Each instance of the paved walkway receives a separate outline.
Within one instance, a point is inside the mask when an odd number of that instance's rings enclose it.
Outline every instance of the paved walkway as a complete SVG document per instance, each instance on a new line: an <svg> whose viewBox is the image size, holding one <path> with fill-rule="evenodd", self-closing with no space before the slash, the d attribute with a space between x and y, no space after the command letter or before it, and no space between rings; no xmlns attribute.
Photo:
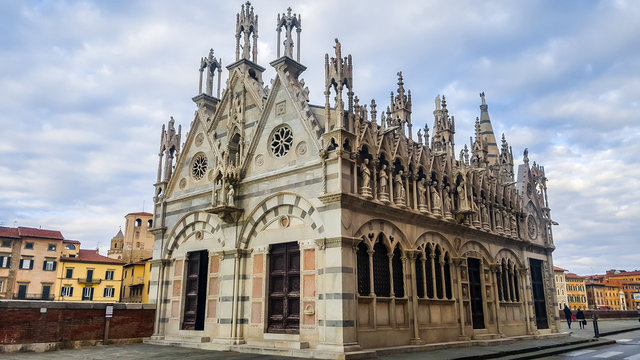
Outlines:
<svg viewBox="0 0 640 360"><path fill-rule="evenodd" d="M127 360L150 359L158 360L182 358L195 359L218 359L241 360L258 358L268 360L280 359L283 357L229 352L221 352L169 346L161 346L145 344L117 345L91 347L74 350L64 350L42 353L30 353L0 354L0 359L31 360L38 360L42 359L51 360L91 360L106 359ZM417 359L429 360L494 358L532 349L574 344L582 341L582 346L594 336L592 323L590 319L586 329L580 329L577 323L568 328L565 321L562 325L562 331L571 331L571 336L540 340L532 340L516 341L508 344L491 346L480 346L453 348L422 352L396 354L377 357L386 360L396 359L409 360ZM631 320L599 320L599 329L603 336L600 341L605 342L608 333L623 331L629 329L640 329L640 322L636 319Z"/></svg>

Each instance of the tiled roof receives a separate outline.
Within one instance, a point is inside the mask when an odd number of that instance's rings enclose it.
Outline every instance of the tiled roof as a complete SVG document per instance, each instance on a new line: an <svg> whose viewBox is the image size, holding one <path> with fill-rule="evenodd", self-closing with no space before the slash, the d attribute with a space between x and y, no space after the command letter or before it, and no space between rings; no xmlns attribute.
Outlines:
<svg viewBox="0 0 640 360"><path fill-rule="evenodd" d="M4 227L0 227L0 236L5 237L10 237L15 238L26 237L41 238L63 240L64 238L60 231L34 228L24 227L12 228Z"/></svg>
<svg viewBox="0 0 640 360"><path fill-rule="evenodd" d="M626 271L628 272L623 272L617 273L610 275L606 275L609 277L616 277L633 276L640 275L640 271Z"/></svg>
<svg viewBox="0 0 640 360"><path fill-rule="evenodd" d="M76 244L80 244L80 241L74 240L65 239L64 238L63 243L67 244L66 243Z"/></svg>
<svg viewBox="0 0 640 360"><path fill-rule="evenodd" d="M135 213L130 213L126 215L129 216L127 215L132 215L149 216L153 216L153 214L146 212L133 212Z"/></svg>
<svg viewBox="0 0 640 360"><path fill-rule="evenodd" d="M567 273L566 275L565 273L565 278L578 278L583 279L586 277L578 275L574 273Z"/></svg>
<svg viewBox="0 0 640 360"><path fill-rule="evenodd" d="M98 263L108 263L113 264L124 265L125 262L118 260L106 257L99 254L98 250L90 250L80 249L78 254L75 258L71 258L63 257L59 260L66 262L75 262Z"/></svg>
<svg viewBox="0 0 640 360"><path fill-rule="evenodd" d="M0 237L21 238L19 237L17 228L0 227Z"/></svg>
<svg viewBox="0 0 640 360"><path fill-rule="evenodd" d="M561 271L563 272L568 270L555 266L553 268L554 271Z"/></svg>

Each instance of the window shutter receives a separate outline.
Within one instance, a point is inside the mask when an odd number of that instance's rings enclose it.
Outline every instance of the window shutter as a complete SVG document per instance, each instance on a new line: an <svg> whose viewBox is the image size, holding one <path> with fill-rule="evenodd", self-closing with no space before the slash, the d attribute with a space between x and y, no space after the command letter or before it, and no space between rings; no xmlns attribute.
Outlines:
<svg viewBox="0 0 640 360"><path fill-rule="evenodd" d="M70 295L68 296L73 296L73 292L74 288L72 286L70 289Z"/></svg>
<svg viewBox="0 0 640 360"><path fill-rule="evenodd" d="M20 259L19 268L22 269L24 261L24 259Z"/></svg>
<svg viewBox="0 0 640 360"><path fill-rule="evenodd" d="M55 271L57 266L57 262L55 261L53 261L53 270Z"/></svg>
<svg viewBox="0 0 640 360"><path fill-rule="evenodd" d="M43 270L46 270L47 261L46 259L43 263Z"/></svg>
<svg viewBox="0 0 640 360"><path fill-rule="evenodd" d="M33 269L34 261L32 258L30 261L30 265L29 269Z"/></svg>
<svg viewBox="0 0 640 360"><path fill-rule="evenodd" d="M7 257L7 268L9 268L11 264L11 257Z"/></svg>

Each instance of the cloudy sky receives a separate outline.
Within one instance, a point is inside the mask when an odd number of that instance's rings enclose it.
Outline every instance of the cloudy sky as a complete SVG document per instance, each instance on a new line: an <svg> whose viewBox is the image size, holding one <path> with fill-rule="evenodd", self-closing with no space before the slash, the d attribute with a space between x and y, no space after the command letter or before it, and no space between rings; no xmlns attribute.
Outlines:
<svg viewBox="0 0 640 360"><path fill-rule="evenodd" d="M531 160L546 166L552 215L560 225L555 228L555 264L582 275L611 269L640 269L640 246L634 231L640 214L640 1L446 1L258 1L253 2L259 18L259 63L266 68L275 57L275 18L289 6L302 15L302 63L309 68L303 75L311 91L311 102L323 105L324 53L333 51L334 37L341 39L343 52L353 54L355 94L366 104L374 97L379 106L387 104L390 91L396 88L396 72L403 71L406 87L413 91L414 130L428 123L432 128L434 96L444 94L457 124L457 144L468 143L480 105L479 92L485 91L496 136L505 133L519 164L526 146ZM161 125L172 116L187 129L196 108L190 99L197 93L199 60L211 47L227 66L234 56L235 13L239 12L241 1L128 1L0 1L0 225L41 227L60 230L67 238L80 240L85 248L106 247L128 213L151 209ZM274 71L267 70L265 79L273 78Z"/></svg>

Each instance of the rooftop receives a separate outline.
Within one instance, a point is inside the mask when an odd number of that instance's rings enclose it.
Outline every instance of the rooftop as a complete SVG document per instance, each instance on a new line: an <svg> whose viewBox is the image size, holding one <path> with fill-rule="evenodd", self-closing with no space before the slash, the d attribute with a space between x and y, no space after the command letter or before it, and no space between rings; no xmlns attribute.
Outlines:
<svg viewBox="0 0 640 360"><path fill-rule="evenodd" d="M106 257L99 254L98 250L90 250L80 249L78 254L75 258L71 258L63 257L59 260L66 262L70 262L99 263L106 263L111 264L124 265L125 262L118 260Z"/></svg>
<svg viewBox="0 0 640 360"><path fill-rule="evenodd" d="M8 227L0 227L0 237L21 238L23 237L36 238L63 240L64 238L60 231L25 227L10 228Z"/></svg>

